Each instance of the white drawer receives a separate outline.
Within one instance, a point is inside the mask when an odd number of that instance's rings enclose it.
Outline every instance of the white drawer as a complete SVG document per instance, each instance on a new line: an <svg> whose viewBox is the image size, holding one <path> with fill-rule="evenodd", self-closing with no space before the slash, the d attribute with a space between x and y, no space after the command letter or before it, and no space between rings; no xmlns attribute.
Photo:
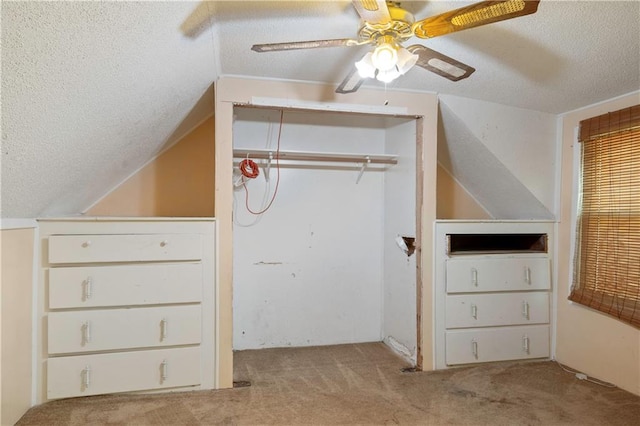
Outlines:
<svg viewBox="0 0 640 426"><path fill-rule="evenodd" d="M51 312L48 316L48 354L54 354L163 346L197 344L201 342L201 305L139 308L61 312Z"/></svg>
<svg viewBox="0 0 640 426"><path fill-rule="evenodd" d="M446 341L445 346L447 365L451 365L534 358L549 358L549 325L534 325L532 326L508 327L447 331L445 337Z"/></svg>
<svg viewBox="0 0 640 426"><path fill-rule="evenodd" d="M473 294L463 295L446 295L446 314L445 325L447 329L506 325L539 324L549 322L549 292L515 292L510 293Z"/></svg>
<svg viewBox="0 0 640 426"><path fill-rule="evenodd" d="M47 362L47 397L51 399L119 392L167 388L196 385L200 384L200 370L201 360L199 346L198 347L181 348L92 355L49 358Z"/></svg>
<svg viewBox="0 0 640 426"><path fill-rule="evenodd" d="M190 260L199 260L202 256L202 236L197 234L139 234L135 235L53 235L49 237L49 247L48 259L50 264L65 263L120 262L147 261Z"/></svg>
<svg viewBox="0 0 640 426"><path fill-rule="evenodd" d="M164 264L84 267L61 267L49 269L49 309L58 309L82 307L95 307L200 302L202 298L202 265L198 263L181 263L179 264Z"/></svg>
<svg viewBox="0 0 640 426"><path fill-rule="evenodd" d="M453 293L498 291L525 290L538 290L550 288L550 263L548 258L542 257L498 257L494 258L458 258L446 260L446 292Z"/></svg>

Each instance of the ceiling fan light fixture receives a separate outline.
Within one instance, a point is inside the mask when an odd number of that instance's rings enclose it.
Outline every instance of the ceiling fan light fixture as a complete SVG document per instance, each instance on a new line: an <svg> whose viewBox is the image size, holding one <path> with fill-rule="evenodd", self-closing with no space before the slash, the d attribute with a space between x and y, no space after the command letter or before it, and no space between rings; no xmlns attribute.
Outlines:
<svg viewBox="0 0 640 426"><path fill-rule="evenodd" d="M385 42L378 45L373 52L371 59L374 66L376 68L380 71L387 71L393 69L397 65L398 59L398 50L397 46L390 43Z"/></svg>
<svg viewBox="0 0 640 426"><path fill-rule="evenodd" d="M396 67L399 72L403 75L413 67L416 63L419 57L417 54L412 53L404 47L400 47L398 51L398 59Z"/></svg>
<svg viewBox="0 0 640 426"><path fill-rule="evenodd" d="M374 78L376 74L376 69L372 61L372 52L368 52L361 60L355 63L359 75L363 78Z"/></svg>
<svg viewBox="0 0 640 426"><path fill-rule="evenodd" d="M398 71L396 67L386 71L379 71L376 76L377 80L378 80L385 83L389 83L397 78L401 75L400 71Z"/></svg>

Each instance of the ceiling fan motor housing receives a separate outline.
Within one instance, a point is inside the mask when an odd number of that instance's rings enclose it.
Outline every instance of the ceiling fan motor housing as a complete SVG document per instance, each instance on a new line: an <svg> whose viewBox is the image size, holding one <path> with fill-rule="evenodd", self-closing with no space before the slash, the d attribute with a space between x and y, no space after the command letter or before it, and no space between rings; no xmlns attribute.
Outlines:
<svg viewBox="0 0 640 426"><path fill-rule="evenodd" d="M414 16L409 12L401 8L398 2L387 2L389 13L391 19L385 23L373 23L364 21L358 32L360 41L372 41L376 44L383 43L391 37L397 43L407 40L413 36L412 26L415 21Z"/></svg>

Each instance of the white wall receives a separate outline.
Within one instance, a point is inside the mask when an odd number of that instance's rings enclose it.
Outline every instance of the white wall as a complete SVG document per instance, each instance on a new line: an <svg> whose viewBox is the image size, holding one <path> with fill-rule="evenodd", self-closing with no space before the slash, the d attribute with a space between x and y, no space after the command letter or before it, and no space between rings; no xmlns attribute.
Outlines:
<svg viewBox="0 0 640 426"><path fill-rule="evenodd" d="M470 132L550 211L557 215L555 203L556 154L557 150L556 138L557 130L556 126L557 120L555 115L483 101L450 95L439 95L440 102L446 105L465 125ZM439 160L443 153L439 152Z"/></svg>
<svg viewBox="0 0 640 426"><path fill-rule="evenodd" d="M576 204L575 184L578 172L574 167L579 150L574 147L576 143L576 130L581 120L632 106L640 103L640 91L564 114L560 117L562 128L561 141L562 145L561 190L561 212L557 235L558 246L557 251L558 267L557 315L556 359L560 362L594 377L614 384L636 395L640 395L640 330L616 319L568 300L572 278L572 261L570 255L574 241L573 232L575 224L572 214Z"/></svg>
<svg viewBox="0 0 640 426"><path fill-rule="evenodd" d="M409 257L399 249L395 242L396 235L416 237L416 120L409 120L404 123L389 128L386 133L386 153L398 155L398 164L388 170L384 176L384 260L383 337L386 343L416 362L417 339L416 272L416 253Z"/></svg>
<svg viewBox="0 0 640 426"><path fill-rule="evenodd" d="M272 206L255 225L248 227L238 226L252 223L256 219L246 212L244 189L236 190L233 275L233 345L235 350L256 348L321 345L381 340L382 306L383 172L367 171L357 185L358 165L347 170L335 170L307 168L282 168L278 193ZM322 152L357 152L384 153L385 131L378 126L379 120L364 117L287 111L284 115L281 144L282 150L304 150ZM278 131L279 111L253 108L235 108L234 148L265 148L267 143L275 149ZM265 180L261 176L248 184L251 208L258 211L265 187ZM273 187L277 176L274 163L270 175Z"/></svg>
<svg viewBox="0 0 640 426"><path fill-rule="evenodd" d="M0 383L0 425L13 425L32 405L32 383L34 347L33 334L33 307L34 269L36 222L28 219L3 219L0 225Z"/></svg>

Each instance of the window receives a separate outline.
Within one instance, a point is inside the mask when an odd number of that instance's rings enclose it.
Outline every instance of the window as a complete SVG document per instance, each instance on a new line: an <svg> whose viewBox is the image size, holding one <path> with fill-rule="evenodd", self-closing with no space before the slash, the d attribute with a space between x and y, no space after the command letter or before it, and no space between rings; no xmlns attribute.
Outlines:
<svg viewBox="0 0 640 426"><path fill-rule="evenodd" d="M580 122L581 168L574 281L569 299L605 313L640 328L640 105L621 110Z"/></svg>

